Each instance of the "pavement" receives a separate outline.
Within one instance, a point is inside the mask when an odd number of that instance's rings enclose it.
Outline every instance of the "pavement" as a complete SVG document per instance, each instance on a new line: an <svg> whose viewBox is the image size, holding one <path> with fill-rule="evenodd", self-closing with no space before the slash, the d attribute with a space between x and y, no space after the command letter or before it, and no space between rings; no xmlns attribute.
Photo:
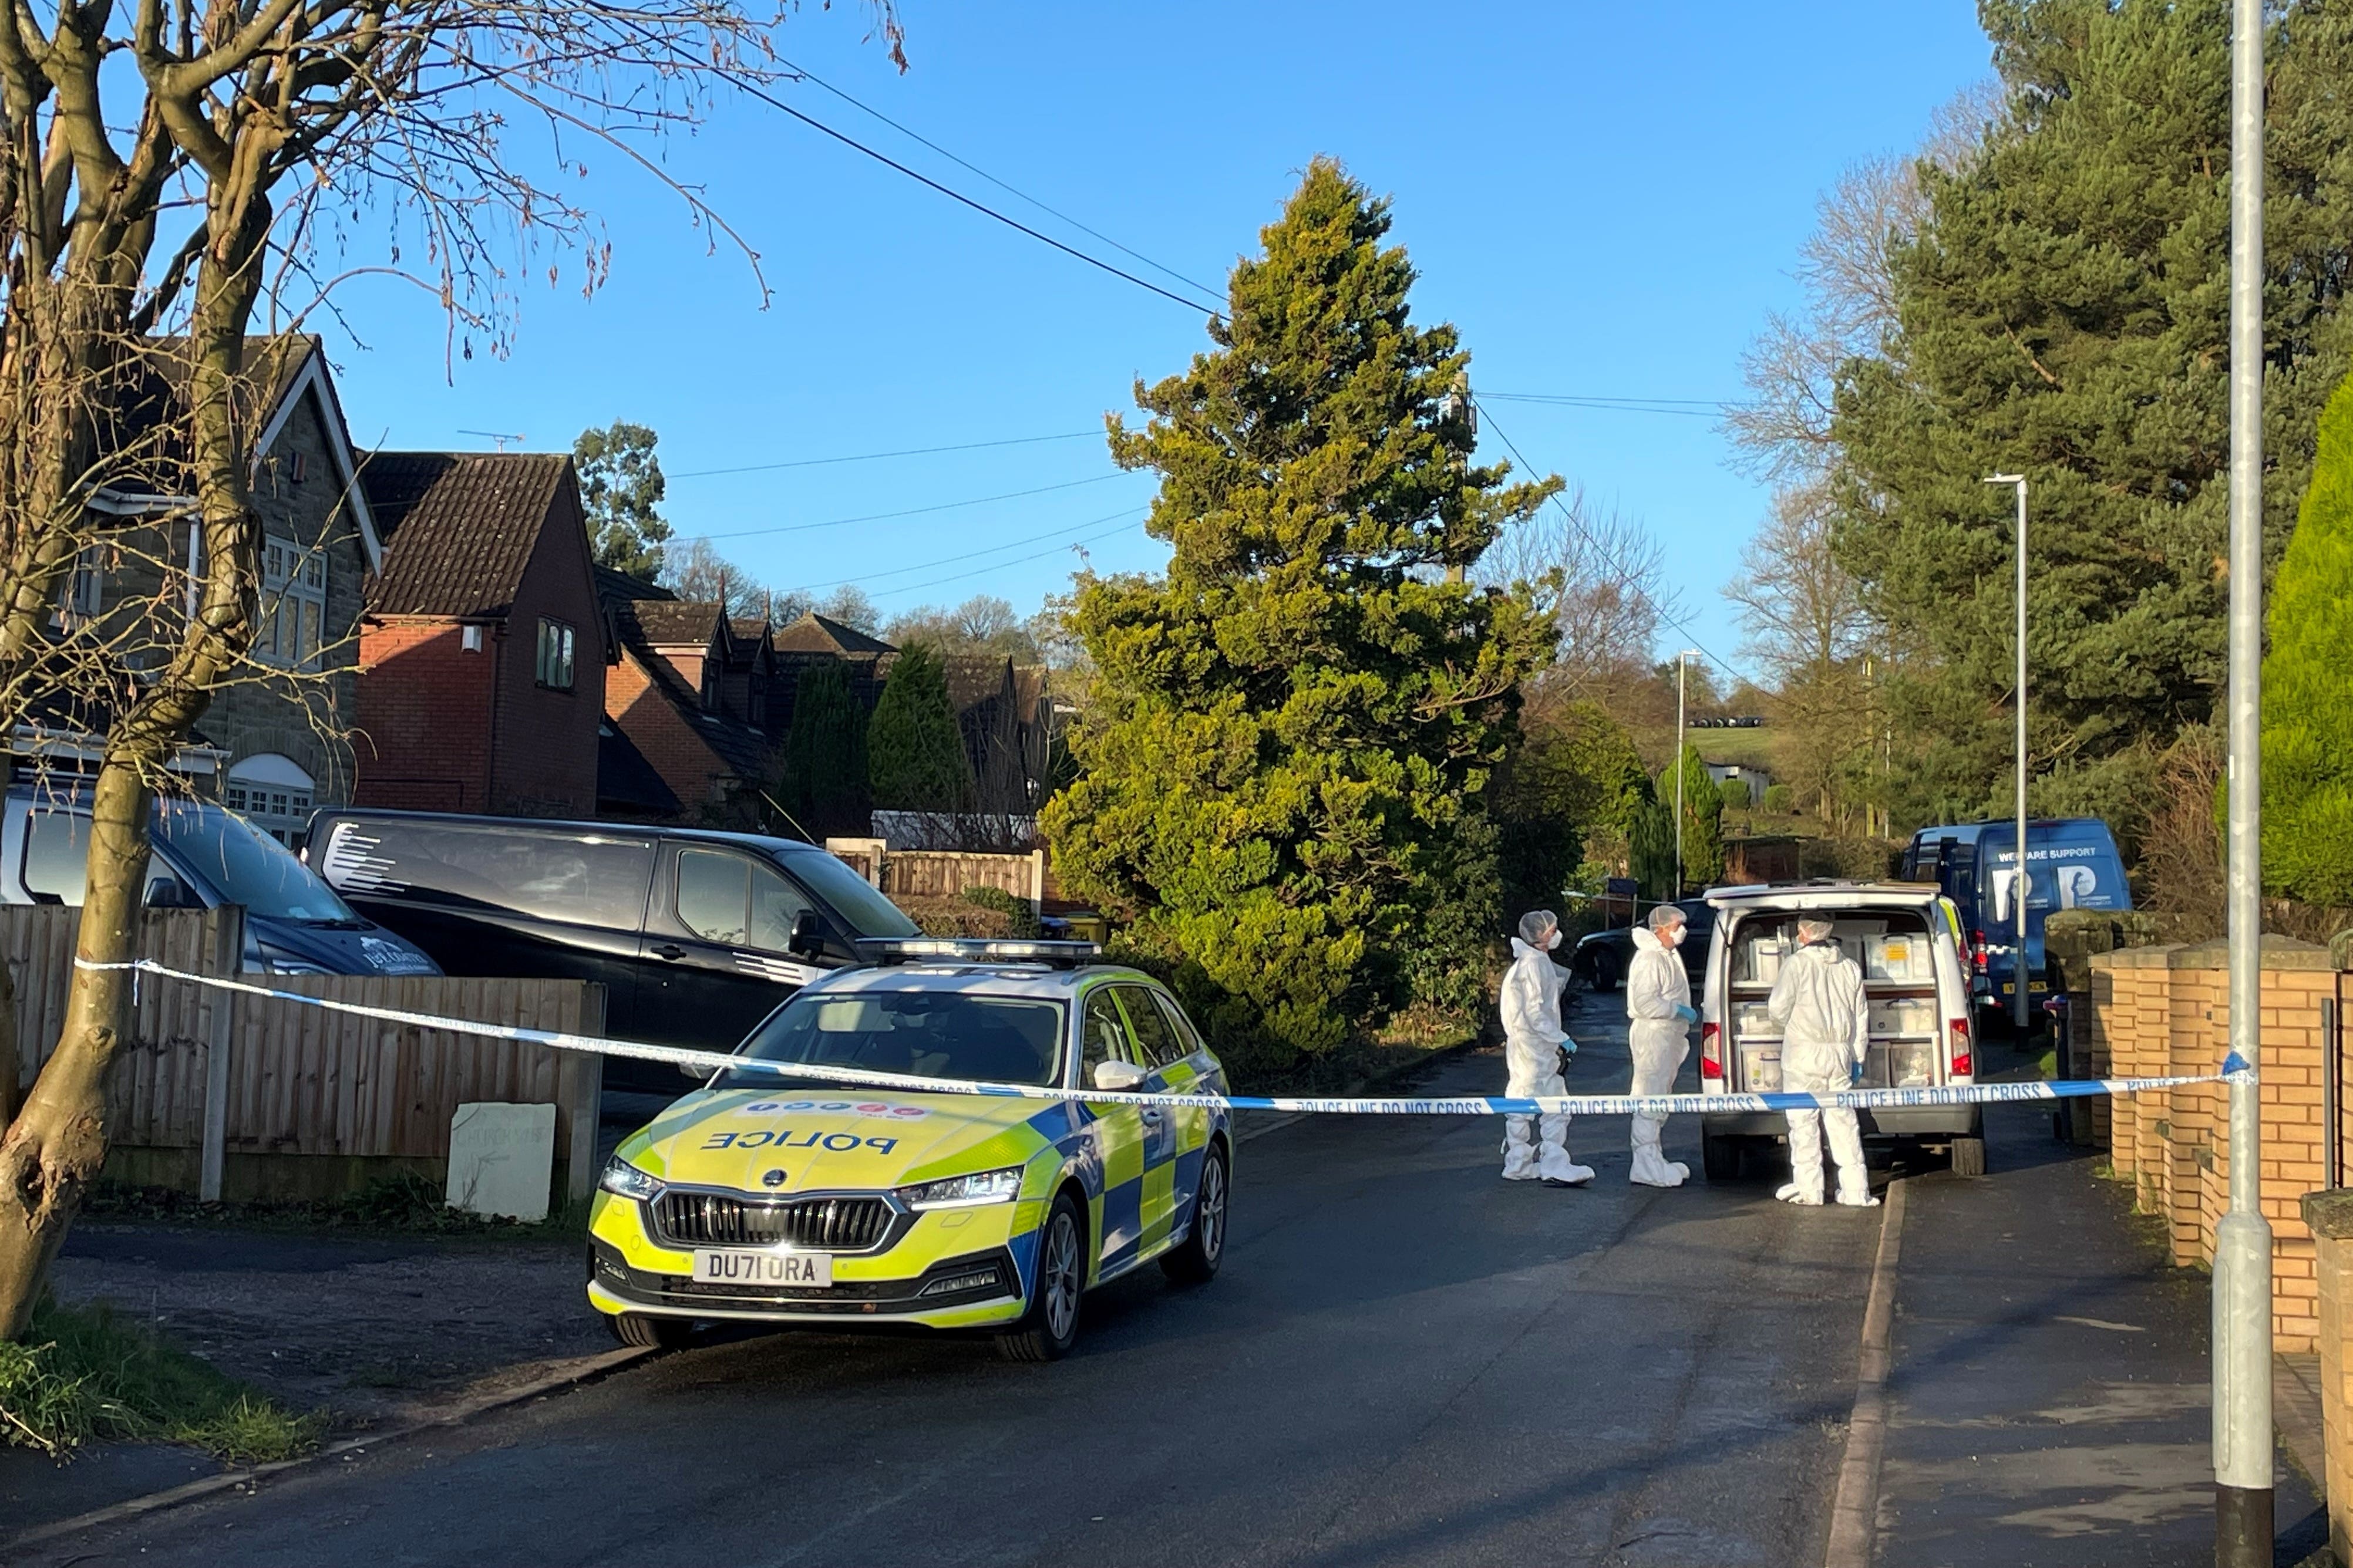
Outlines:
<svg viewBox="0 0 2353 1568"><path fill-rule="evenodd" d="M1997 1563L2028 1568L2102 1563L2208 1565L2213 1563L2208 1283L2202 1273L2167 1267L2151 1224L2130 1215L2127 1190L2094 1175L2094 1156L2054 1141L2048 1111L2001 1106L1988 1110L1989 1178L1973 1183L1931 1174L1911 1184L1894 1303L1887 1436L1879 1483L1876 1563L1883 1568L1943 1568ZM2295 1564L2326 1542L2326 1520L2314 1488L2283 1458L2276 1479L2277 1562Z"/></svg>
<svg viewBox="0 0 2353 1568"><path fill-rule="evenodd" d="M1090 1296L1077 1354L1050 1367L1008 1366L979 1342L898 1335L731 1334L619 1371L592 1385L266 1479L254 1489L0 1552L9 1563L576 1563L1074 1564L1769 1565L1823 1563L1841 1473L1865 1476L1863 1550L1878 1564L2211 1563L2202 1280L2162 1267L2084 1154L2052 1141L2047 1114L2006 1110L1989 1120L1993 1174L1979 1183L1905 1172L1884 1380L1884 1452L1875 1472L1846 1462L1864 1319L1888 1208L1799 1210L1771 1201L1772 1179L1663 1192L1629 1186L1622 1121L1574 1121L1569 1145L1600 1177L1579 1192L1498 1181L1497 1128L1482 1120L1304 1118L1249 1142L1239 1153L1232 1247L1219 1280L1187 1290L1148 1270ZM1617 997L1578 999L1574 1090L1622 1089L1629 1072ZM1426 1082L1433 1093L1493 1092L1504 1075L1492 1052L1443 1063ZM2293 1471L2283 1471L2279 1518L2308 1532L2316 1504ZM1695 1126L1670 1124L1669 1153L1697 1166Z"/></svg>

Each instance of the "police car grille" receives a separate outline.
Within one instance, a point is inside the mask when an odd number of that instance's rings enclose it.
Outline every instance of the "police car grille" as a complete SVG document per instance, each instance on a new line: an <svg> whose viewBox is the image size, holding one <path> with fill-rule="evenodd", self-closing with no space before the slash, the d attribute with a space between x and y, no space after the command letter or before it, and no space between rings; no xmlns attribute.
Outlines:
<svg viewBox="0 0 2353 1568"><path fill-rule="evenodd" d="M784 1245L818 1250L860 1251L878 1244L890 1229L894 1213L881 1197L808 1198L766 1204L720 1194L671 1190L661 1194L655 1205L656 1226L665 1240L689 1246L754 1246Z"/></svg>

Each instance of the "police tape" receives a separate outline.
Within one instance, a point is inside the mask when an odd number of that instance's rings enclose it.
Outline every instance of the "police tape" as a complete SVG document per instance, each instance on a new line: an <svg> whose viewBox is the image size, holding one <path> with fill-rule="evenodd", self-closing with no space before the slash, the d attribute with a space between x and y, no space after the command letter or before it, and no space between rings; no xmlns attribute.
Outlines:
<svg viewBox="0 0 2353 1568"><path fill-rule="evenodd" d="M1218 1095L1090 1089L1077 1089L945 1079L824 1065L772 1061L723 1053L442 1016L319 997L247 982L180 971L149 959L100 964L76 957L76 967L96 971L128 971L385 1022L721 1073L750 1073L879 1089L1170 1109L1216 1109L1346 1115L1639 1115L1648 1117L1842 1109L1879 1110L2042 1101L2124 1095L2221 1082L2254 1082L2256 1074L2234 1051L2214 1073L2133 1079L2062 1080L1854 1089L1828 1093L1792 1092L1524 1097L1356 1098Z"/></svg>

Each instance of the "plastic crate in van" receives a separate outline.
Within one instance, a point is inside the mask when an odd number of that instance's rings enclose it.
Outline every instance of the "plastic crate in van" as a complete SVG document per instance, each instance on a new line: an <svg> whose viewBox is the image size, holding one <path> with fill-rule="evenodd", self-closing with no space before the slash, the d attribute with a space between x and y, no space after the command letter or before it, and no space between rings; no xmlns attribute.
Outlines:
<svg viewBox="0 0 2353 1568"><path fill-rule="evenodd" d="M1915 933L1873 935L1865 942L1866 979L1878 982L1920 984L1934 980L1930 939Z"/></svg>
<svg viewBox="0 0 2353 1568"><path fill-rule="evenodd" d="M1892 998L1870 1001L1868 1005L1868 1033L1874 1037L1899 1035L1932 1035L1936 1028L1936 1007L1931 1000L1925 998Z"/></svg>
<svg viewBox="0 0 2353 1568"><path fill-rule="evenodd" d="M1768 1005L1762 1003L1743 1003L1736 1005L1734 1012L1736 1034L1738 1038L1777 1037L1779 1031L1771 1019Z"/></svg>

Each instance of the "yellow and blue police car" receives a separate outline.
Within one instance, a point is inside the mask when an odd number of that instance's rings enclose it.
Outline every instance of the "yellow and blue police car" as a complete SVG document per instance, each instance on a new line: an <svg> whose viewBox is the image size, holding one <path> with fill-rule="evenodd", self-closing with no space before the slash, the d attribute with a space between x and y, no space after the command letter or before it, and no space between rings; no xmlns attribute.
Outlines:
<svg viewBox="0 0 2353 1568"><path fill-rule="evenodd" d="M989 1331L1014 1360L1055 1360L1074 1344L1084 1291L1154 1260L1176 1281L1203 1283L1218 1272L1227 1237L1233 1141L1227 1110L903 1091L790 1078L747 1067L721 1072L622 1142L602 1175L591 1218L587 1296L625 1344L679 1344L698 1320L828 1326L883 1322ZM881 963L831 973L797 991L737 1048L739 1058L992 1084L1224 1095L1224 1070L1171 994L1141 971L1093 962L1091 943L882 942Z"/></svg>

